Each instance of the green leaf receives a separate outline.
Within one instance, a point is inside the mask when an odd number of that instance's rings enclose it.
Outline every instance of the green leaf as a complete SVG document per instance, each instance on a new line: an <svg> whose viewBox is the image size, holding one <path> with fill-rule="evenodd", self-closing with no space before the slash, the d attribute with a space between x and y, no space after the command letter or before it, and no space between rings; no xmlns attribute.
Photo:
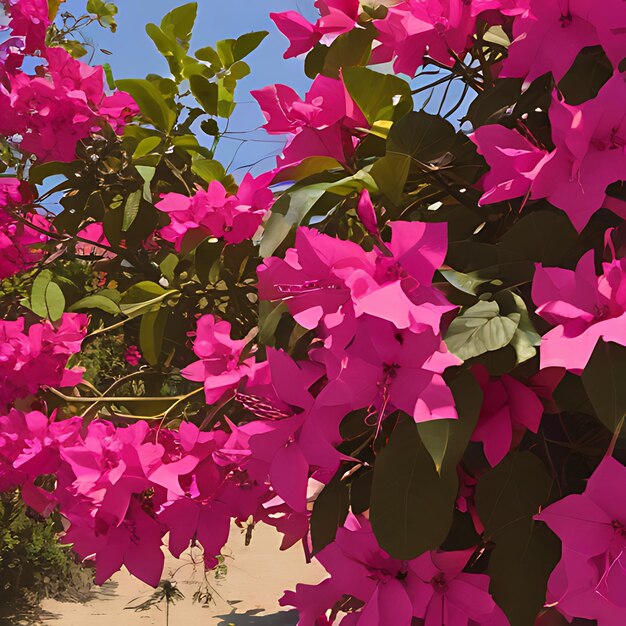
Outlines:
<svg viewBox="0 0 626 626"><path fill-rule="evenodd" d="M30 298L31 309L38 315L43 318L47 318L53 321L60 319L65 309L65 298L59 285L54 282L52 273L48 270L42 270L35 279L32 286Z"/></svg>
<svg viewBox="0 0 626 626"><path fill-rule="evenodd" d="M257 31L255 32L247 33L238 37L233 46L233 57L235 61L239 61L247 56L257 48L268 35L268 31Z"/></svg>
<svg viewBox="0 0 626 626"><path fill-rule="evenodd" d="M162 350L163 340L166 325L170 310L166 307L158 307L147 312L142 316L140 325L139 340L141 351L147 362L151 365L155 365L159 362L159 358Z"/></svg>
<svg viewBox="0 0 626 626"><path fill-rule="evenodd" d="M196 2L191 2L175 8L164 16L161 22L161 29L166 33L171 34L179 41L185 43L187 50L190 41L197 14L197 10L198 6Z"/></svg>
<svg viewBox="0 0 626 626"><path fill-rule="evenodd" d="M335 476L323 489L315 501L311 517L311 538L313 549L313 554L316 554L335 540L337 529L342 526L346 519L349 507L349 496L348 487L341 481L339 476Z"/></svg>
<svg viewBox="0 0 626 626"><path fill-rule="evenodd" d="M488 572L491 578L490 589L496 601L506 613L512 626L526 626L533 623L538 612L545 602L547 581L549 575L560 557L559 541L542 523L533 521L533 517L549 500L553 483L542 462L529 451L510 455L500 464L480 478L476 493L476 504L479 515L485 526L486 538L495 542L495 548L490 556Z"/></svg>
<svg viewBox="0 0 626 626"><path fill-rule="evenodd" d="M116 82L118 89L129 93L137 103L143 115L154 124L157 129L167 132L171 130L176 119L176 114L168 105L162 94L156 86L148 80L142 79L121 79Z"/></svg>
<svg viewBox="0 0 626 626"><path fill-rule="evenodd" d="M458 415L458 420L435 420L419 423L417 427L420 438L431 456L438 472L447 471L453 472L463 456L475 427L480 413L483 397L482 391L474 376L467 369L450 382L449 386L453 394Z"/></svg>
<svg viewBox="0 0 626 626"><path fill-rule="evenodd" d="M588 363L583 372L582 378L585 389L597 416L601 421L611 432L615 431L622 418L626 413L626 347L610 342L605 342L600 339L597 344Z"/></svg>
<svg viewBox="0 0 626 626"><path fill-rule="evenodd" d="M223 67L228 68L233 64L235 60L233 51L235 43L235 39L224 39L226 40L221 40L216 43L217 52Z"/></svg>
<svg viewBox="0 0 626 626"><path fill-rule="evenodd" d="M147 202L152 203L151 183L154 177L157 168L151 166L147 166L137 165L136 168L138 172L141 176L144 181L143 191L142 195L144 200Z"/></svg>
<svg viewBox="0 0 626 626"><path fill-rule="evenodd" d="M410 85L399 77L392 75L379 73L364 67L348 67L343 70L342 74L344 82L348 91L371 125L380 120L392 120L394 116L401 117L413 109L413 102Z"/></svg>
<svg viewBox="0 0 626 626"><path fill-rule="evenodd" d="M117 304L111 299L103 295L98 294L94 294L81 299L73 304L69 309L69 311L78 311L86 309L98 309L110 314L115 315L119 314L121 310Z"/></svg>
<svg viewBox="0 0 626 626"><path fill-rule="evenodd" d="M142 190L136 190L127 197L124 208L122 227L122 232L127 232L132 225L138 213L142 197Z"/></svg>
<svg viewBox="0 0 626 626"><path fill-rule="evenodd" d="M337 37L329 47L324 59L323 73L328 76L335 78L339 77L339 71L352 66L365 65L369 58L371 51L371 47L375 34L374 29L357 28Z"/></svg>
<svg viewBox="0 0 626 626"><path fill-rule="evenodd" d="M259 302L259 323L258 321L259 331L258 340L259 344L267 346L274 346L276 338L276 330L281 319L284 314L288 313L287 303L283 302L276 304L266 301Z"/></svg>
<svg viewBox="0 0 626 626"><path fill-rule="evenodd" d="M209 46L199 49L195 52L195 57L200 60L209 63L211 70L215 73L224 68L223 67L222 61L217 51L213 48Z"/></svg>
<svg viewBox="0 0 626 626"><path fill-rule="evenodd" d="M218 85L209 81L208 79L200 75L191 75L189 81L191 90L195 98L202 107L208 114L213 116L217 115L218 110Z"/></svg>
<svg viewBox="0 0 626 626"><path fill-rule="evenodd" d="M295 226L299 225L307 214L326 192L324 189L305 189L281 195L273 205L270 217L265 226L260 246L260 256L264 258L272 255Z"/></svg>
<svg viewBox="0 0 626 626"><path fill-rule="evenodd" d="M404 155L392 154L388 154L381 158L377 159L370 170L370 174L375 181L381 192L396 205L400 204L404 197L404 188L406 184L410 168L410 160Z"/></svg>
<svg viewBox="0 0 626 626"><path fill-rule="evenodd" d="M180 82L185 58L186 58L186 50L176 39L173 35L166 34L163 30L153 23L148 23L145 28L147 34L152 40L159 51L165 58L172 74L176 78L176 82Z"/></svg>
<svg viewBox="0 0 626 626"><path fill-rule="evenodd" d="M359 474L355 480L350 484L350 505L352 512L356 515L362 514L370 508L371 493L373 477L373 470L369 469Z"/></svg>
<svg viewBox="0 0 626 626"><path fill-rule="evenodd" d="M445 337L445 341L450 351L461 359L466 360L504 347L510 343L519 325L520 319L520 313L513 313L506 317L501 315L499 306L496 302L480 301L453 320Z"/></svg>
<svg viewBox="0 0 626 626"><path fill-rule="evenodd" d="M422 111L411 112L394 123L389 133L387 145L387 154L405 155L420 164L427 164L435 161L451 151L455 143L456 131L451 124L439 116L426 113Z"/></svg>
<svg viewBox="0 0 626 626"><path fill-rule="evenodd" d="M370 515L374 532L381 547L395 559L410 560L429 550L437 549L445 539L451 527L458 486L457 472L446 471L439 475L428 452L420 440L416 425L411 418L404 416L394 430L388 444L378 455L374 469Z"/></svg>
<svg viewBox="0 0 626 626"><path fill-rule="evenodd" d="M53 176L68 176L77 171L76 163L71 163L50 161L42 164L34 165L30 168L28 176L29 183L39 185L41 185L46 178Z"/></svg>
<svg viewBox="0 0 626 626"><path fill-rule="evenodd" d="M114 17L117 14L118 10L115 4L111 2L106 2L103 0L88 0L86 7L87 12L96 16L97 20L101 26L108 28L113 32L115 32L117 27Z"/></svg>
<svg viewBox="0 0 626 626"><path fill-rule="evenodd" d="M208 183L214 180L222 180L225 175L224 167L218 161L209 159L198 159L193 161L191 166L193 173L201 178Z"/></svg>

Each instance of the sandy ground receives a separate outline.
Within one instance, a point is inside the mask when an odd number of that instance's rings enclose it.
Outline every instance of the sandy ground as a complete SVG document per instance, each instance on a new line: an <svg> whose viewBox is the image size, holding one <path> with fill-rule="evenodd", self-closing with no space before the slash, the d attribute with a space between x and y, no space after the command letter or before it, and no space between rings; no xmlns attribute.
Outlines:
<svg viewBox="0 0 626 626"><path fill-rule="evenodd" d="M284 589L293 589L297 582L316 583L325 577L323 568L315 563L306 565L300 544L285 552L279 552L280 536L274 529L261 524L255 528L250 546L246 547L244 535L234 526L225 554L229 555L226 561L228 572L221 580L209 579L213 589L214 602L205 608L193 602L192 597L202 584L203 576L202 566L194 567L192 554L185 554L180 560L168 559L165 573L173 573L179 589L186 597L170 608L169 626L291 626L297 624L297 613L283 610L277 603ZM47 626L166 626L165 607L139 612L125 608L130 604L136 604L148 599L154 591L124 571L119 573L101 589L97 589L92 599L82 605L46 600L42 606L41 624Z"/></svg>

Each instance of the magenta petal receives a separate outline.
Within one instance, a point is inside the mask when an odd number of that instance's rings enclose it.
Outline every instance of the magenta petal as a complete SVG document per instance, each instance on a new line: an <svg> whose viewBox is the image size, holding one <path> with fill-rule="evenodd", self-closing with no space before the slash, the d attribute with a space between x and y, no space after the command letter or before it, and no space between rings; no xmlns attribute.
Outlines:
<svg viewBox="0 0 626 626"><path fill-rule="evenodd" d="M544 522L561 538L563 545L574 551L587 556L593 556L604 553L608 548L614 535L610 517L587 496L574 494L556 502L545 509L536 518Z"/></svg>
<svg viewBox="0 0 626 626"><path fill-rule="evenodd" d="M295 511L302 511L306 509L306 492L309 470L308 464L298 444L291 443L279 449L275 456L270 469L270 481L277 494Z"/></svg>

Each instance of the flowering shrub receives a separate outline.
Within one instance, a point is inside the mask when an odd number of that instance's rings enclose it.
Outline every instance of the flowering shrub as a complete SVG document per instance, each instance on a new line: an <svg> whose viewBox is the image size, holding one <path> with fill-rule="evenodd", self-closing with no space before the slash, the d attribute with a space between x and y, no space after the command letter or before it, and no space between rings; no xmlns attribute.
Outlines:
<svg viewBox="0 0 626 626"><path fill-rule="evenodd" d="M170 78L117 79L72 57L82 54L72 24L97 22L115 29L113 4L89 2L84 18L57 17L54 3L5 0L6 39L0 48L1 164L8 177L0 179L0 310L0 490L19 490L26 505L43 516L63 516L64 539L103 583L121 568L156 587L164 565L163 543L176 558L191 545L202 546L206 568L216 568L232 523L269 523L282 535L282 550L301 544L304 558L319 560L329 577L285 592L280 604L299 609L301 626L505 626L560 624L578 618L612 626L626 623L624 562L626 451L621 437L626 409L626 248L625 3L551 0L405 0L383 4L354 0L317 0L320 17L312 24L294 10L271 16L289 42L285 57L303 55L311 85L304 97L280 83L253 92L269 134L286 137L271 171L235 179L216 159L235 106L237 82L251 71L245 60L268 34L256 32L191 51L196 3L176 8L146 30L169 64ZM117 358L102 359L94 377L91 356L104 339ZM58 190L61 206L44 213L43 201ZM51 190L52 175L64 181Z"/></svg>

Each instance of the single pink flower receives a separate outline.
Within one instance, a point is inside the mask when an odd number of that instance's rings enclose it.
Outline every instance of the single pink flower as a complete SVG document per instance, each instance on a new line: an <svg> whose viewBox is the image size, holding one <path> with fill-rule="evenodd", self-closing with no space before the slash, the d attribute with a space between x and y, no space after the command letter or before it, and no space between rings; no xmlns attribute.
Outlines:
<svg viewBox="0 0 626 626"><path fill-rule="evenodd" d="M181 371L182 376L192 381L204 383L206 402L212 404L218 401L226 392L235 390L243 378L250 375L254 371L255 365L254 357L241 361L241 355L246 344L246 340L232 340L230 334L232 325L226 321L220 320L212 315L205 315L198 320L193 349L200 360L193 363Z"/></svg>
<svg viewBox="0 0 626 626"><path fill-rule="evenodd" d="M477 147L477 151L484 156L490 168L489 172L483 177L480 183L484 191L479 204L490 204L524 196L529 193L533 182L542 166L547 155L547 151L538 148L518 132L499 125L487 125L478 128L470 135L470 139Z"/></svg>
<svg viewBox="0 0 626 626"><path fill-rule="evenodd" d="M573 494L545 508L536 518L546 523L561 539L563 546L563 557L549 580L549 596L566 615L598 620L598 625L611 626L626 618L626 560L624 556L626 544L626 468L613 458L606 456L592 475L583 494Z"/></svg>
<svg viewBox="0 0 626 626"><path fill-rule="evenodd" d="M626 259L619 259L603 264L603 273L600 277L595 274L594 251L588 251L579 261L575 271L559 268L546 268L537 264L533 282L532 296L537 307L536 312L554 327L542 337L540 353L541 368L560 367L578 374L584 369L599 339L626 346L626 290L623 285L626 274Z"/></svg>
<svg viewBox="0 0 626 626"><path fill-rule="evenodd" d="M543 405L535 393L521 382L507 375L491 380L487 371L483 366L476 366L472 369L481 386L483 393L483 402L478 422L471 439L483 443L484 455L493 468L506 456L514 442L519 440L527 429L537 433L543 414Z"/></svg>

